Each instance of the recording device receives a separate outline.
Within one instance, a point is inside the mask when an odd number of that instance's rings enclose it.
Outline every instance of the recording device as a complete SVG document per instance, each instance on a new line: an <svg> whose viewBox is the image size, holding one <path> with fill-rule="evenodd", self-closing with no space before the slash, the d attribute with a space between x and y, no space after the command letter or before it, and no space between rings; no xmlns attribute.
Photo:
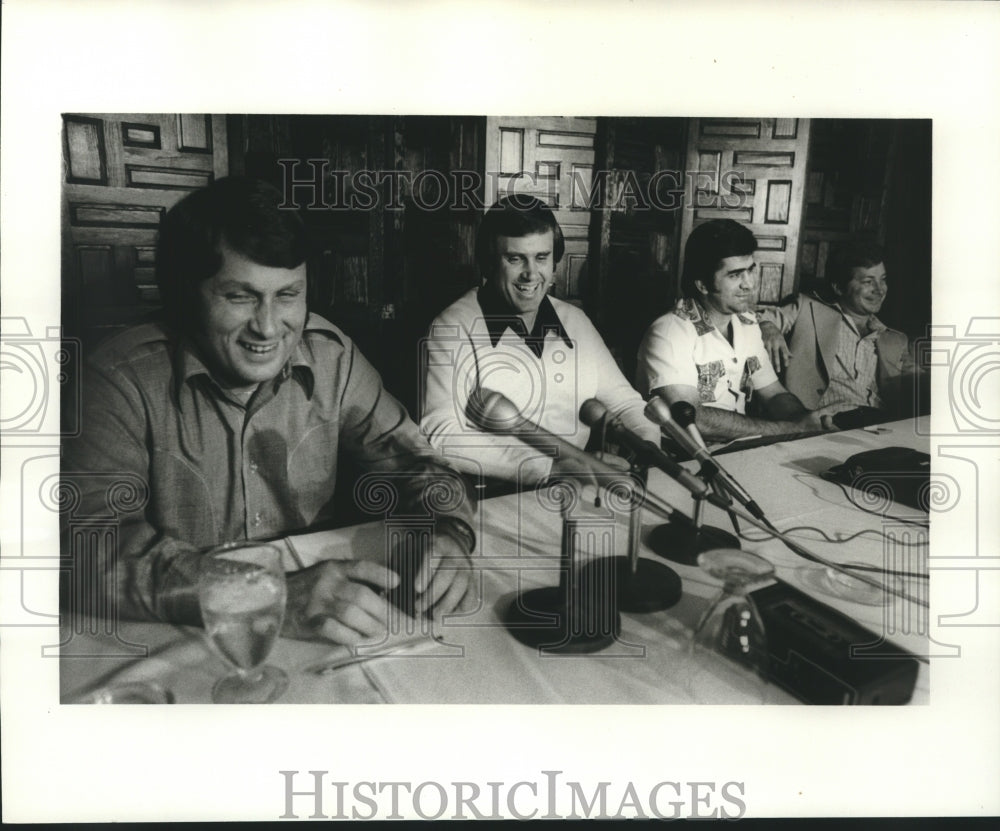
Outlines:
<svg viewBox="0 0 1000 831"><path fill-rule="evenodd" d="M890 497L893 501L924 511L928 511L929 503L930 456L926 453L905 447L894 446L861 452L851 456L843 464L834 466L821 474L823 478L868 492L879 498Z"/></svg>
<svg viewBox="0 0 1000 831"><path fill-rule="evenodd" d="M594 397L584 402L580 411L580 420L591 427L598 426L604 419L606 432L617 442L629 448L636 456L640 464L649 467L656 467L678 482L697 498L704 498L709 490L704 483L672 459L655 443L643 438L624 427L618 418L607 420L609 413L604 404Z"/></svg>
<svg viewBox="0 0 1000 831"><path fill-rule="evenodd" d="M758 610L766 635L768 658L765 674L769 680L808 704L900 705L909 702L915 686L919 662L912 654L881 640L877 635L841 613L778 579L772 584L747 593Z"/></svg>

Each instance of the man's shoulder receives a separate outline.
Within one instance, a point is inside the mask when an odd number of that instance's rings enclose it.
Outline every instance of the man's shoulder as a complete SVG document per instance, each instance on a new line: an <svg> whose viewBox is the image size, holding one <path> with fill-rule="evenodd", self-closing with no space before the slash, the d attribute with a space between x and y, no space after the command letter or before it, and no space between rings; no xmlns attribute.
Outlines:
<svg viewBox="0 0 1000 831"><path fill-rule="evenodd" d="M883 343L890 343L895 346L902 349L908 348L909 342L909 336L904 332L888 326L877 318L876 319L884 328L878 336Z"/></svg>
<svg viewBox="0 0 1000 831"><path fill-rule="evenodd" d="M573 304L550 295L549 294L548 299L555 313L564 327L568 330L574 327L586 327L590 329L594 328L593 323L583 309Z"/></svg>
<svg viewBox="0 0 1000 831"><path fill-rule="evenodd" d="M711 332L713 328L706 319L700 306L692 297L681 297L667 313L656 320L653 325L659 329L670 329L691 332L699 336Z"/></svg>
<svg viewBox="0 0 1000 831"><path fill-rule="evenodd" d="M292 359L295 364L305 363L315 370L322 366L331 366L335 362L343 359L352 353L353 341L338 327L324 318L314 313L310 313L304 326L298 352L298 357Z"/></svg>
<svg viewBox="0 0 1000 831"><path fill-rule="evenodd" d="M457 337L464 333L470 333L474 330L481 333L486 331L482 322L485 314L478 300L479 288L472 288L448 305L434 317L427 333L432 337Z"/></svg>
<svg viewBox="0 0 1000 831"><path fill-rule="evenodd" d="M99 344L88 358L90 364L103 370L115 370L124 366L160 360L169 361L172 345L177 338L163 323L151 322L133 326L111 336Z"/></svg>
<svg viewBox="0 0 1000 831"><path fill-rule="evenodd" d="M479 288L471 288L448 305L436 316L435 321L443 319L450 320L463 319L484 314L478 299Z"/></svg>
<svg viewBox="0 0 1000 831"><path fill-rule="evenodd" d="M345 347L351 342L349 337L337 326L316 313L310 313L303 328L303 338L321 342L330 342Z"/></svg>

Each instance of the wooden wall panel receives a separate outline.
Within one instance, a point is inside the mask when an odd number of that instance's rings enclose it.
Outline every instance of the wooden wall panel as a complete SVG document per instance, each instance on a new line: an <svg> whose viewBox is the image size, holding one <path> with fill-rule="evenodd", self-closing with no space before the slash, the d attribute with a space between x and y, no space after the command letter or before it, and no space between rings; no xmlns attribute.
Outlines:
<svg viewBox="0 0 1000 831"><path fill-rule="evenodd" d="M688 134L686 200L693 210L683 211L682 246L695 226L707 220L728 218L746 224L758 239L757 259L760 275L759 296L763 302L774 302L794 291L798 284L797 260L805 190L810 124L808 119L759 118L728 119L691 119Z"/></svg>
<svg viewBox="0 0 1000 831"><path fill-rule="evenodd" d="M228 173L225 117L200 114L67 114L63 116L66 177L63 184L64 244L73 254L64 258L63 303L64 327L88 344L115 330L144 317L160 303L154 275L155 242L161 216L183 195Z"/></svg>

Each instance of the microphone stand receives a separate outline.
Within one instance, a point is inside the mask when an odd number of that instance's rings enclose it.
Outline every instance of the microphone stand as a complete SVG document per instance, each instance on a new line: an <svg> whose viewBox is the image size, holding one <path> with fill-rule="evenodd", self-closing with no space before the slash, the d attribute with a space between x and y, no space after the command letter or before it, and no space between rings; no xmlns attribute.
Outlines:
<svg viewBox="0 0 1000 831"><path fill-rule="evenodd" d="M648 546L658 555L672 561L687 565L696 565L698 554L704 551L719 548L741 549L741 545L738 537L718 527L702 525L702 515L705 496L693 495L692 518L687 519L675 511L669 521L654 528L649 535ZM739 534L739 528L731 505L726 508ZM707 480L714 490L718 487L710 475ZM720 502L722 497L716 496Z"/></svg>
<svg viewBox="0 0 1000 831"><path fill-rule="evenodd" d="M622 611L644 613L664 610L676 604L682 595L682 584L680 576L674 570L662 563L639 557L642 523L642 500L633 488L630 501L627 555L614 557L615 563L619 606ZM648 468L632 468L639 477L645 490L648 474Z"/></svg>
<svg viewBox="0 0 1000 831"><path fill-rule="evenodd" d="M568 489L571 497L561 499L562 532L559 585L520 591L513 599L502 614L503 623L515 640L546 653L589 653L603 649L618 638L621 626L616 583L618 570L614 565L615 557L599 556L584 562L581 542L586 538L588 530L584 521L570 517L570 510L577 501L577 484L571 480L561 480L558 486Z"/></svg>

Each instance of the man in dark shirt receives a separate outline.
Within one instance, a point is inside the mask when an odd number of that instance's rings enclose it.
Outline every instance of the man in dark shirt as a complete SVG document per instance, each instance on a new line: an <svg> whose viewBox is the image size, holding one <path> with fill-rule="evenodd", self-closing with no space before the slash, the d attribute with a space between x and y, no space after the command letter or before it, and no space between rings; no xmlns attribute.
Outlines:
<svg viewBox="0 0 1000 831"><path fill-rule="evenodd" d="M88 361L82 386L84 408L81 435L65 446L63 480L82 500L77 513L98 514L115 501L109 495L115 481L131 483L136 499L114 502L119 515L116 544L95 552L79 534L64 536L64 556L71 558L76 604L91 585L100 587L122 616L195 623L200 619L194 585L204 549L239 539L283 539L294 533L330 525L335 519L332 499L341 451L395 488L400 513L434 518L433 554L415 579L416 613L443 614L469 602L472 511L459 477L437 457L399 403L383 389L379 375L341 331L307 310L306 228L297 213L279 209L281 192L261 182L232 176L186 196L164 217L158 242L157 277L164 304L164 322L138 325L103 344ZM387 612L384 594L400 582L379 554L373 559L322 562L290 572L285 635L354 643L386 632Z"/></svg>

